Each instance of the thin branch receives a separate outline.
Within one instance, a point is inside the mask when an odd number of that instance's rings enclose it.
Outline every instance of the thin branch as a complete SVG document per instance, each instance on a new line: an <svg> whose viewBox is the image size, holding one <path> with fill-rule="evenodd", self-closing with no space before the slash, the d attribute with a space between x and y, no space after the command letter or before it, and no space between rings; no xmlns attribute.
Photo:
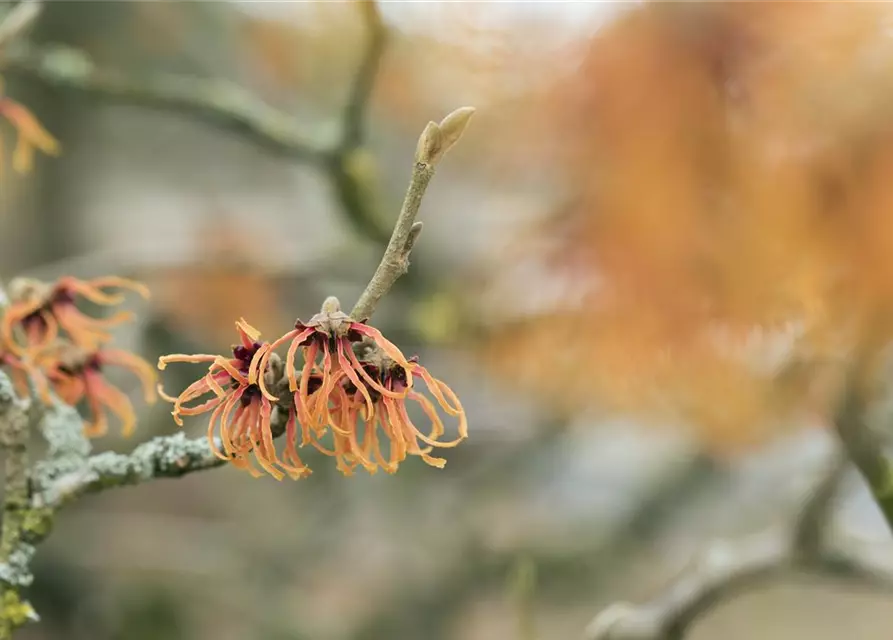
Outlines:
<svg viewBox="0 0 893 640"><path fill-rule="evenodd" d="M399 216L383 256L372 278L349 315L357 321L366 321L372 316L379 301L408 269L410 253L421 231L421 227L415 223L425 193L439 161L463 134L474 111L472 107L464 107L452 112L439 123L429 122L419 139L415 155L415 160L410 181Z"/></svg>
<svg viewBox="0 0 893 640"><path fill-rule="evenodd" d="M87 457L78 466L55 469L52 465L42 470L43 478L42 489L36 500L56 508L64 505L83 495L112 488L138 484L160 478L178 478L192 473L217 468L228 462L217 456L212 449L206 437L190 438L181 432L170 436L157 437L138 446L129 455L107 452ZM274 439L284 433L287 413L276 408L270 428ZM217 450L222 449L217 442Z"/></svg>
<svg viewBox="0 0 893 640"><path fill-rule="evenodd" d="M695 620L718 603L743 591L796 571L801 571L855 582L893 591L893 547L887 545L882 548L854 537L843 537L833 543L825 543L824 536L834 495L841 476L841 464L835 463L802 509L793 527L774 527L764 532L737 540L713 542L696 560L689 569L662 594L650 602L640 605L618 603L602 611L588 626L585 636L586 640L681 640Z"/></svg>
<svg viewBox="0 0 893 640"><path fill-rule="evenodd" d="M270 106L240 86L226 81L160 73L141 77L98 67L86 53L75 48L59 45L40 47L23 41L3 53L2 68L5 73L23 75L57 87L99 96L107 100L184 113L206 122L212 122L244 135L271 150L302 160L323 162L326 152L311 141L305 131L295 126L296 117Z"/></svg>
<svg viewBox="0 0 893 640"><path fill-rule="evenodd" d="M602 611L590 624L585 633L586 640L675 640L682 637L686 626L702 612L733 593L774 576L787 569L790 561L790 539L785 533L772 531L734 542L718 541L712 544L694 564L690 572L680 577L666 592L647 604L637 606L626 603L615 604Z"/></svg>

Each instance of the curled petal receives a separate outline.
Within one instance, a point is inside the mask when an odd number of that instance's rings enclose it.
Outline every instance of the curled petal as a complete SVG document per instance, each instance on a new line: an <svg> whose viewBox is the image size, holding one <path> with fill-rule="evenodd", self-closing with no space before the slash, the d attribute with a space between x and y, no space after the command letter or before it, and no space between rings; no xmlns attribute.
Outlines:
<svg viewBox="0 0 893 640"><path fill-rule="evenodd" d="M101 322L84 315L71 303L53 305L52 310L59 324L70 336L73 343L86 349L91 350L112 339L112 335L103 329L107 327L131 320L134 316L129 312L119 312Z"/></svg>
<svg viewBox="0 0 893 640"><path fill-rule="evenodd" d="M412 373L414 365L408 361L398 347L385 338L380 331L368 325L355 322L351 324L351 330L372 339L377 346L392 360L406 372L407 386L411 387L413 383L412 378Z"/></svg>
<svg viewBox="0 0 893 640"><path fill-rule="evenodd" d="M23 174L29 173L33 166L34 147L49 155L59 155L59 143L40 123L26 107L4 96L0 101L0 113L8 119L18 131L18 138L13 157L13 167L18 173Z"/></svg>
<svg viewBox="0 0 893 640"><path fill-rule="evenodd" d="M146 300L150 297L150 292L144 284L131 280L114 276L107 276L86 281L71 277L61 278L56 285L56 290L61 290L72 294L76 294L95 304L106 306L121 304L125 298L121 293L109 294L102 290L106 288L114 288L128 290L136 293Z"/></svg>
<svg viewBox="0 0 893 640"><path fill-rule="evenodd" d="M224 370L237 382L241 385L248 384L247 378L239 371L238 366L239 362L227 359L222 356L216 356L215 358L214 365Z"/></svg>
<svg viewBox="0 0 893 640"><path fill-rule="evenodd" d="M80 402L84 398L86 389L83 379L78 376L72 376L56 371L47 372L53 384L53 389L60 399L66 404L73 406Z"/></svg>
<svg viewBox="0 0 893 640"><path fill-rule="evenodd" d="M122 433L125 437L131 435L135 427L136 417L132 404L127 396L119 390L106 382L99 374L87 371L84 376L86 387L86 395L88 399L95 398L99 404L106 407L122 421Z"/></svg>
<svg viewBox="0 0 893 640"><path fill-rule="evenodd" d="M349 329L372 339L379 348L389 357L400 366L408 370L410 369L410 364L398 347L385 338L381 332L373 327L362 323L352 322Z"/></svg>
<svg viewBox="0 0 893 640"><path fill-rule="evenodd" d="M414 373L423 379L432 395L437 399L444 411L453 416L457 416L464 415L464 410L456 395L446 384L430 375L426 368L417 364ZM453 404L447 401L447 396Z"/></svg>
<svg viewBox="0 0 893 640"><path fill-rule="evenodd" d="M140 380L143 390L144 398L146 402L151 404L156 400L155 391L157 380L157 375L153 367L145 360L127 351L116 349L106 349L101 352L102 362L123 367L135 374Z"/></svg>
<svg viewBox="0 0 893 640"><path fill-rule="evenodd" d="M19 344L14 335L14 329L27 317L38 311L44 304L43 300L38 299L36 300L24 301L11 304L5 311L0 327L4 344L16 355L22 355L25 349L28 345L23 346Z"/></svg>
<svg viewBox="0 0 893 640"><path fill-rule="evenodd" d="M302 461L296 449L297 434L296 413L294 409L290 410L285 430L286 444L283 453L284 460L281 464L282 467L294 480L308 475L312 472Z"/></svg>
<svg viewBox="0 0 893 640"><path fill-rule="evenodd" d="M367 384L380 394L387 397L394 398L404 398L407 393L407 389L396 391L389 389L373 379L366 371L355 355L352 349L348 349L348 355L351 362Z"/></svg>
<svg viewBox="0 0 893 640"><path fill-rule="evenodd" d="M383 398L382 403L385 409L386 418L381 421L382 429L390 440L391 446L391 455L390 459L392 463L398 463L403 461L406 457L408 449L401 423L401 417L396 406L398 401L388 398Z"/></svg>
<svg viewBox="0 0 893 640"><path fill-rule="evenodd" d="M258 462L264 470L277 480L282 480L284 475L276 466L279 462L272 438L271 427L271 418L272 406L266 398L261 398L260 405L255 412L252 426L254 427L251 437L251 441L255 456Z"/></svg>
<svg viewBox="0 0 893 640"><path fill-rule="evenodd" d="M279 398L268 391L266 377L266 373L268 370L270 360L274 352L272 343L271 345L264 345L265 350L259 361L258 371L264 372L257 375L257 383L262 395L266 398L273 402L278 402ZM252 360L252 365L254 364L254 360Z"/></svg>
<svg viewBox="0 0 893 640"><path fill-rule="evenodd" d="M244 318L240 318L240 320L236 322L237 331L239 332L242 345L249 348L260 338L260 332L246 321Z"/></svg>
<svg viewBox="0 0 893 640"><path fill-rule="evenodd" d="M232 442L232 435L233 427L238 424L244 411L244 407L240 405L241 398L245 391L245 388L238 388L223 404L224 408L220 420L220 439L226 453L229 458L233 458L235 454L235 449ZM229 416L238 403L239 404L231 423Z"/></svg>
<svg viewBox="0 0 893 640"><path fill-rule="evenodd" d="M367 415L370 416L374 414L374 403L366 387L360 380L357 371L365 374L364 368L356 359L349 341L343 338L336 340L336 353L337 363L340 369L357 389L364 399L367 407ZM347 357L348 352L352 358Z"/></svg>
<svg viewBox="0 0 893 640"><path fill-rule="evenodd" d="M219 439L220 445L218 443L218 439L214 436L217 421L219 420L226 406L226 403L220 402L211 415L209 421L206 435L209 447L215 456L223 461L231 459L225 453L221 452L219 447L222 445L222 438Z"/></svg>
<svg viewBox="0 0 893 640"><path fill-rule="evenodd" d="M191 355L181 354L173 354L159 357L157 368L164 371L169 363L193 363L214 362L221 356L216 355L202 354Z"/></svg>
<svg viewBox="0 0 893 640"><path fill-rule="evenodd" d="M400 423L409 429L410 433L424 442L438 448L453 448L465 440L465 436L460 435L458 438L452 441L442 442L425 435L416 427L409 417L404 404L396 408L400 418ZM441 424L440 430L444 429ZM422 404L424 410L426 405Z"/></svg>

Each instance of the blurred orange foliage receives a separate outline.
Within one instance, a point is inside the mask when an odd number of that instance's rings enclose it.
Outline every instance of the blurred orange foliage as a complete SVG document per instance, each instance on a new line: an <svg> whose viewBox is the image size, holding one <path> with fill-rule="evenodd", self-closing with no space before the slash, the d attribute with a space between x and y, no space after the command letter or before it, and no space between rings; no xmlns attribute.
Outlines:
<svg viewBox="0 0 893 640"><path fill-rule="evenodd" d="M210 346L225 347L231 343L232 319L248 315L257 319L256 325L264 331L272 333L293 322L283 314L277 298L275 274L264 265L261 238L252 234L249 227L213 215L196 232L194 260L187 264L153 273L151 279L158 312L178 330Z"/></svg>
<svg viewBox="0 0 893 640"><path fill-rule="evenodd" d="M573 284L572 294L494 332L483 352L501 375L537 390L563 408L576 410L591 406L658 413L694 424L709 446L724 448L761 440L795 409L828 414L840 370L832 364L857 342L884 343L893 328L887 307L893 298L893 76L889 72L893 59L893 6L883 3L654 3L627 9L586 43L577 72L555 84L533 107L549 138L541 143L554 152L567 199L532 231L519 233L518 255L534 256L549 273ZM769 358L769 343L787 331L791 358L808 366L785 367Z"/></svg>

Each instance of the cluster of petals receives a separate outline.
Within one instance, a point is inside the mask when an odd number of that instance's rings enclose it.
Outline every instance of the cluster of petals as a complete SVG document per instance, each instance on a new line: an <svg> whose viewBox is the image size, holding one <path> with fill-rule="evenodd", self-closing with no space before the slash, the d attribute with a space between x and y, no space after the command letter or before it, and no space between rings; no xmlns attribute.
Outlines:
<svg viewBox="0 0 893 640"><path fill-rule="evenodd" d="M118 277L110 276L87 281L65 276L53 284L27 279L14 280L9 287L10 300L0 322L1 362L10 371L19 393L25 395L33 389L45 401L50 401L50 390L62 401L74 406L83 403L88 413L85 420L85 433L91 437L107 433L109 412L119 418L123 435L132 433L137 419L129 397L105 379L104 370L109 365L130 371L140 380L147 403L154 401L157 374L150 364L130 352L108 347L112 339L110 329L133 318L132 312L119 311L106 318L95 318L81 311L78 306L80 299L102 306L115 306L125 302L123 291L131 291L148 298L148 291L142 284Z"/></svg>
<svg viewBox="0 0 893 640"><path fill-rule="evenodd" d="M446 460L431 455L436 448L454 447L467 437L467 418L457 395L443 382L434 378L414 357L409 359L376 329L341 312L336 299L329 299L308 323L296 322L294 329L271 343L261 341L259 333L242 319L236 324L240 339L229 357L208 354L163 356L159 361L160 370L173 362L208 363L207 373L175 397L162 393L173 405L173 419L182 425L182 416L211 413L207 432L209 443L218 456L256 475L262 474L251 464L252 458L262 470L278 479L303 477L312 472L297 452L306 445L336 459L337 469L350 476L358 466L373 474L380 468L393 474L408 455L417 456L432 466L442 467ZM445 427L436 404L418 389L424 385L442 412L458 420L458 437L444 441ZM419 429L410 415L411 403L430 424L426 432ZM273 438L285 436L280 453ZM286 348L284 361L276 351ZM297 366L299 351L303 364Z"/></svg>

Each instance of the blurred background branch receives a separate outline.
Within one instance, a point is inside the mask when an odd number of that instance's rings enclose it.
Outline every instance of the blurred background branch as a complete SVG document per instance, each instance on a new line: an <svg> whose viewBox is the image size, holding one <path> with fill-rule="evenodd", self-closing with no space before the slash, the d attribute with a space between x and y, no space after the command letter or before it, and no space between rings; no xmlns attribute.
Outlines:
<svg viewBox="0 0 893 640"><path fill-rule="evenodd" d="M845 465L839 459L831 464L825 477L815 488L801 510L793 526L777 526L760 533L735 540L717 540L707 546L692 563L691 568L651 602L638 606L625 603L613 604L595 617L587 629L586 640L680 640L686 636L694 623L710 609L742 592L795 572L814 573L893 592L893 545L885 545L884 550L876 554L869 550L871 543L855 537L841 538L830 544L825 540L835 494Z"/></svg>
<svg viewBox="0 0 893 640"><path fill-rule="evenodd" d="M80 92L104 100L182 113L246 137L264 148L322 169L329 177L346 217L358 233L377 243L386 243L391 225L375 200L375 190L360 166L366 141L365 126L366 111L387 41L387 32L375 0L359 0L356 5L366 28L367 44L350 88L348 101L343 110L339 137L334 143L315 139L310 130L299 125L295 116L272 107L249 91L232 82L157 72L141 75L98 66L85 51L58 44L39 45L20 39L3 54L1 70L9 75L33 79L57 88ZM14 14L16 25L20 15L32 19L37 15L23 10Z"/></svg>

